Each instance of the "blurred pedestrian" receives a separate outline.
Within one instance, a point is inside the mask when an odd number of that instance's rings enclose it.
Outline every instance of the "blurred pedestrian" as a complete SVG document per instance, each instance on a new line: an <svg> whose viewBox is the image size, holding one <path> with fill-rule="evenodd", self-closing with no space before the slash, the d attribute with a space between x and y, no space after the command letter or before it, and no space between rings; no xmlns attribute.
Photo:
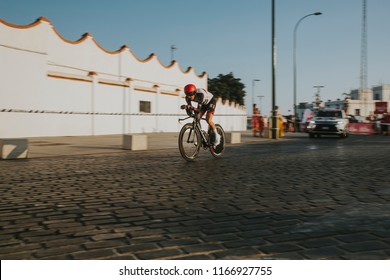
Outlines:
<svg viewBox="0 0 390 280"><path fill-rule="evenodd" d="M263 137L264 128L265 124L264 118L261 114L260 112L259 119L259 136L262 137Z"/></svg>
<svg viewBox="0 0 390 280"><path fill-rule="evenodd" d="M285 135L284 130L284 121L283 114L282 116L279 112L277 115L277 122L279 134L279 137L283 137Z"/></svg>
<svg viewBox="0 0 390 280"><path fill-rule="evenodd" d="M296 132L297 131L296 126L296 118L293 114L291 117L291 130L292 132Z"/></svg>
<svg viewBox="0 0 390 280"><path fill-rule="evenodd" d="M389 135L390 121L390 114L386 113L384 113L383 116L381 123L381 129L382 135Z"/></svg>
<svg viewBox="0 0 390 280"><path fill-rule="evenodd" d="M257 107L254 107L253 110L253 114L251 123L252 131L254 137L257 137L257 133L259 133L260 124L259 121L260 121L259 118L260 116L259 111Z"/></svg>

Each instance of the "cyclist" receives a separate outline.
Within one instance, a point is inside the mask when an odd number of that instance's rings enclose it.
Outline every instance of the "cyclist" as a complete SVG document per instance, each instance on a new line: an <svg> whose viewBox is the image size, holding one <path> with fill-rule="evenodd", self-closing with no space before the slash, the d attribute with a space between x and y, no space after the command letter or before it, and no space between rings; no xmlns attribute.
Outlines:
<svg viewBox="0 0 390 280"><path fill-rule="evenodd" d="M187 104L186 106L187 114L190 114L191 109L194 109L191 104L192 101L197 102L198 106L196 110L199 120L207 111L206 117L206 121L213 131L215 136L214 146L218 146L220 143L220 136L217 132L215 124L212 120L214 113L216 105L217 100L213 94L204 89L200 88L196 88L196 86L192 84L187 84L184 88L184 92L186 96L185 100L186 100Z"/></svg>

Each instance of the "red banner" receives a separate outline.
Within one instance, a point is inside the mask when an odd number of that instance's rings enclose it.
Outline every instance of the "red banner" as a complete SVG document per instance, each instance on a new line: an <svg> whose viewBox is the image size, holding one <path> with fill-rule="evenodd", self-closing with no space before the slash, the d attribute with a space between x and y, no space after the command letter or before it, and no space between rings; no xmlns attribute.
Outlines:
<svg viewBox="0 0 390 280"><path fill-rule="evenodd" d="M355 134L375 134L375 130L373 128L373 124L371 123L350 123L349 125L349 129L350 133Z"/></svg>
<svg viewBox="0 0 390 280"><path fill-rule="evenodd" d="M387 109L388 103L386 102L375 102L375 109L374 113L376 114L380 114L387 113Z"/></svg>

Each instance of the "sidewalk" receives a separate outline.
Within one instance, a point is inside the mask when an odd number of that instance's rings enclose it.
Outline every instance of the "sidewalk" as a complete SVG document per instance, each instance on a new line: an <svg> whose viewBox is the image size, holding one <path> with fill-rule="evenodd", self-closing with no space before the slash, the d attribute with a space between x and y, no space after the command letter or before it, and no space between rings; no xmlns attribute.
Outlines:
<svg viewBox="0 0 390 280"><path fill-rule="evenodd" d="M62 156L79 155L93 155L100 154L129 152L129 150L124 150L122 147L122 135L116 135L81 136L40 137L29 138L29 158L36 158ZM146 133L148 140L148 150L174 148L178 148L178 133L173 132L171 133ZM241 132L241 144L271 142L276 140L267 138L255 137L252 136L252 132L250 130ZM288 139L292 136L297 137L303 133L287 133L286 137L275 141ZM306 137L308 135L302 134Z"/></svg>

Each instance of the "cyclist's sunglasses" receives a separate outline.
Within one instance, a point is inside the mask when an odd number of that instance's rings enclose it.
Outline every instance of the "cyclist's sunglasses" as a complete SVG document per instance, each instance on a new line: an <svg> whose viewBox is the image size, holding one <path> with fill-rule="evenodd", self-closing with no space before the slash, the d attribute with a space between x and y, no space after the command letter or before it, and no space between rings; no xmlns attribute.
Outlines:
<svg viewBox="0 0 390 280"><path fill-rule="evenodd" d="M187 93L187 96L194 96L196 93L196 91L191 91L193 92Z"/></svg>

